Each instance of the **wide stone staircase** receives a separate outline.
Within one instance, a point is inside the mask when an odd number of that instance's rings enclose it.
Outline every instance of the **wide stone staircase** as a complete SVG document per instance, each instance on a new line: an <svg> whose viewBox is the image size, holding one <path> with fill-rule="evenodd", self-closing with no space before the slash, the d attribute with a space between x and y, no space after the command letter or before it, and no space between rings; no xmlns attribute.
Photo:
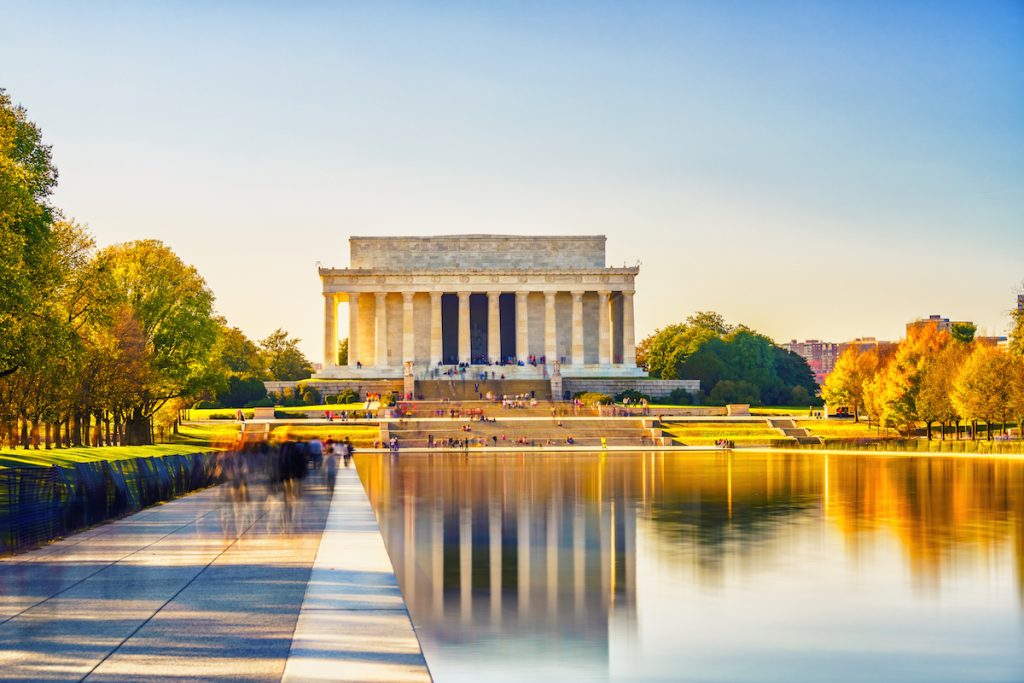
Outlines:
<svg viewBox="0 0 1024 683"><path fill-rule="evenodd" d="M807 429L798 427L792 419L786 418L771 418L768 421L771 426L781 431L784 435L792 438L796 440L798 444L805 445L819 445L823 442L820 437L811 435Z"/></svg>
<svg viewBox="0 0 1024 683"><path fill-rule="evenodd" d="M661 431L653 427L652 419L632 418L603 419L579 418L549 418L529 419L501 416L492 421L466 420L433 420L411 419L389 422L386 427L387 434L398 438L401 447L428 447L432 435L434 445L447 445L449 440L462 441L469 439L471 447L484 446L514 449L523 446L566 446L571 436L574 446L602 447L602 437L606 446L644 447L662 444Z"/></svg>

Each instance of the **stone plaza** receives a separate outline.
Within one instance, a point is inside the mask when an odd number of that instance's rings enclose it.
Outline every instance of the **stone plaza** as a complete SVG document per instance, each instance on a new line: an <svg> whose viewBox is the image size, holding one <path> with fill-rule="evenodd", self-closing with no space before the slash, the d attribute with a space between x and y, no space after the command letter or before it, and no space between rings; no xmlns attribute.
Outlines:
<svg viewBox="0 0 1024 683"><path fill-rule="evenodd" d="M606 267L604 236L554 236L462 235L429 237L350 237L350 267L320 269L325 307L324 326L324 363L317 379L424 377L448 366L496 366L507 379L543 379L559 371L564 377L646 377L635 361L634 294L639 267ZM338 305L347 303L349 351L346 365L338 365Z"/></svg>

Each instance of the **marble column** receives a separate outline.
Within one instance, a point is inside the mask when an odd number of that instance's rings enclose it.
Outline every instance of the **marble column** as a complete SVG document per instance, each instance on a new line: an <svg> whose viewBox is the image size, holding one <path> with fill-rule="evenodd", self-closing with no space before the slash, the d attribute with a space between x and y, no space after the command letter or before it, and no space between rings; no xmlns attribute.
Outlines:
<svg viewBox="0 0 1024 683"><path fill-rule="evenodd" d="M349 330L348 341L348 359L347 364L349 368L357 368L359 343L358 336L359 314L358 307L360 294L356 292L348 293Z"/></svg>
<svg viewBox="0 0 1024 683"><path fill-rule="evenodd" d="M387 343L387 329L386 292L376 292L375 295L375 365L381 368L388 366Z"/></svg>
<svg viewBox="0 0 1024 683"><path fill-rule="evenodd" d="M337 337L337 302L335 293L323 293L325 306L324 311L324 352L323 365L325 369L337 366L337 346L338 342Z"/></svg>
<svg viewBox="0 0 1024 683"><path fill-rule="evenodd" d="M403 362L415 361L414 333L414 292L403 292L403 354L402 356Z"/></svg>
<svg viewBox="0 0 1024 683"><path fill-rule="evenodd" d="M611 312L610 301L610 292L606 290L598 291L599 298L598 313L599 330L598 334L599 348L599 363L603 366L611 364L611 353L610 316Z"/></svg>
<svg viewBox="0 0 1024 683"><path fill-rule="evenodd" d="M516 356L517 360L525 364L528 362L529 352L528 340L529 336L528 298L529 292L515 292L516 321Z"/></svg>
<svg viewBox="0 0 1024 683"><path fill-rule="evenodd" d="M431 304L430 364L432 368L437 366L441 362L443 352L442 339L442 292L430 292Z"/></svg>
<svg viewBox="0 0 1024 683"><path fill-rule="evenodd" d="M459 361L467 364L471 362L470 310L470 292L458 292L458 357Z"/></svg>
<svg viewBox="0 0 1024 683"><path fill-rule="evenodd" d="M633 291L622 291L623 347L623 364L628 367L635 367L635 358L636 348L635 344Z"/></svg>
<svg viewBox="0 0 1024 683"><path fill-rule="evenodd" d="M546 364L550 365L558 360L557 345L556 292L545 292L545 352Z"/></svg>
<svg viewBox="0 0 1024 683"><path fill-rule="evenodd" d="M488 292L488 326L487 330L488 340L488 355L490 363L498 363L501 359L500 334L500 311L499 302L500 292Z"/></svg>
<svg viewBox="0 0 1024 683"><path fill-rule="evenodd" d="M571 361L573 365L583 365L585 357L584 348L583 303L583 292L579 291L572 291L572 357Z"/></svg>

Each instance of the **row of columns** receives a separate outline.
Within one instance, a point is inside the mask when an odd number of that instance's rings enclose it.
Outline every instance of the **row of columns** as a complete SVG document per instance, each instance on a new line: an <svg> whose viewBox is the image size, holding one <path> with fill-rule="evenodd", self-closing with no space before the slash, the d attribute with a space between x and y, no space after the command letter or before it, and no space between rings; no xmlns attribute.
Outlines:
<svg viewBox="0 0 1024 683"><path fill-rule="evenodd" d="M324 363L326 368L338 365L337 293L325 293L325 311ZM605 365L611 364L611 291L602 289L599 293L598 340L598 364ZM571 364L584 365L583 291L572 291ZM516 359L525 363L528 356L529 322L527 299L530 292L515 292L516 341ZM470 292L458 292L458 359L468 364L471 360L470 317ZM622 291L623 365L635 366L633 291ZM387 365L379 360L387 358L387 318L386 299L388 292L375 292L375 365ZM431 300L430 365L435 366L442 361L442 292L429 292ZM557 335L556 292L544 292L545 300L544 327L544 355L549 359L557 358ZM488 356L493 360L500 358L500 319L499 298L502 292L488 292ZM402 359L406 361L414 361L414 292L403 292ZM358 291L348 294L349 308L349 343L348 366L355 368L358 362L359 322Z"/></svg>

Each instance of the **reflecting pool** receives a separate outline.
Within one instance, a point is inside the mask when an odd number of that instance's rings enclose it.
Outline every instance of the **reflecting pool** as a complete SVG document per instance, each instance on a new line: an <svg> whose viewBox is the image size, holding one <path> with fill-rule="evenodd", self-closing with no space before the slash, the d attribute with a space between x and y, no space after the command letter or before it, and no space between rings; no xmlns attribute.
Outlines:
<svg viewBox="0 0 1024 683"><path fill-rule="evenodd" d="M356 462L373 506L428 663L437 683L456 681L858 681L1023 681L1024 673L1024 461L1003 459L921 458L790 453L757 454L701 453L360 455Z"/></svg>

